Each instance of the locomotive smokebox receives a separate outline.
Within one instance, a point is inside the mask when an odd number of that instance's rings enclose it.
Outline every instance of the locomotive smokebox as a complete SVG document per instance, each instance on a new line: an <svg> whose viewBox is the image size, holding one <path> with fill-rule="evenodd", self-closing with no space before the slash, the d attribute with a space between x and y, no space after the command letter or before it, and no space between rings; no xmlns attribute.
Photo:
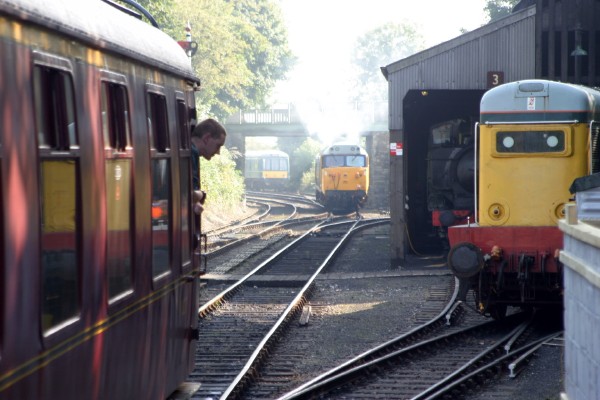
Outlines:
<svg viewBox="0 0 600 400"><path fill-rule="evenodd" d="M482 269L484 264L483 255L480 249L471 243L463 242L464 243L459 243L452 247L448 255L448 265L454 275L460 278L469 278L477 274Z"/></svg>

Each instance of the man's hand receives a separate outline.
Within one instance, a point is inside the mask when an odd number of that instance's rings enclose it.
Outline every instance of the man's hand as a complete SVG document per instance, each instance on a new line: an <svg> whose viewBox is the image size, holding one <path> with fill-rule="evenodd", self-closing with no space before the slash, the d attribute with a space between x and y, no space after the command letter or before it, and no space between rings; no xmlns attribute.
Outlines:
<svg viewBox="0 0 600 400"><path fill-rule="evenodd" d="M198 191L193 191L193 193L192 200L194 204L193 206L193 210L195 214L200 215L203 211L204 210L203 205L205 201L206 197L206 193L205 192L201 190L196 190Z"/></svg>

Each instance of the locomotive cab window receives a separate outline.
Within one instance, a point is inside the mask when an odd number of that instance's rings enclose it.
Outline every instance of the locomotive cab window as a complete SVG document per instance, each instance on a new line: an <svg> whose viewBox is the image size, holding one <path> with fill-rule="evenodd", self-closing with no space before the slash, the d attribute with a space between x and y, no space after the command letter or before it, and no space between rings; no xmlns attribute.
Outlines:
<svg viewBox="0 0 600 400"><path fill-rule="evenodd" d="M330 167L339 167L344 166L344 156L327 155L323 157L323 167L327 168Z"/></svg>
<svg viewBox="0 0 600 400"><path fill-rule="evenodd" d="M124 84L108 81L101 81L101 92L102 131L104 140L105 158L106 210L107 219L106 252L108 291L110 301L114 301L132 292L132 245L133 241L132 216L133 199L132 190L132 164L133 154L129 116L129 105L127 88ZM110 78L124 81L124 77L117 76L110 74Z"/></svg>
<svg viewBox="0 0 600 400"><path fill-rule="evenodd" d="M366 159L364 156L360 155L353 155L351 156L346 156L346 165L352 167L365 167L366 165Z"/></svg>
<svg viewBox="0 0 600 400"><path fill-rule="evenodd" d="M79 191L80 187L79 146L75 116L75 104L72 77L68 71L43 65L35 65L33 72L34 104L40 163L41 257L42 289L42 328L47 334L70 322L79 315L80 308L80 229L81 211Z"/></svg>
<svg viewBox="0 0 600 400"><path fill-rule="evenodd" d="M171 254L171 216L172 212L171 201L171 176L170 151L166 97L162 94L153 91L147 93L147 110L149 137L151 148L151 174L152 196L151 213L152 235L152 275L156 278L170 272Z"/></svg>
<svg viewBox="0 0 600 400"><path fill-rule="evenodd" d="M567 132L560 130L533 130L529 131L500 131L496 132L495 143L495 151L497 156L507 156L519 154L526 154L530 155L535 154L562 155L566 155L570 148L568 141L570 136Z"/></svg>
<svg viewBox="0 0 600 400"><path fill-rule="evenodd" d="M348 156L340 155L327 155L323 157L323 167L327 168L336 167L366 167L366 160L365 156L361 155L346 155Z"/></svg>

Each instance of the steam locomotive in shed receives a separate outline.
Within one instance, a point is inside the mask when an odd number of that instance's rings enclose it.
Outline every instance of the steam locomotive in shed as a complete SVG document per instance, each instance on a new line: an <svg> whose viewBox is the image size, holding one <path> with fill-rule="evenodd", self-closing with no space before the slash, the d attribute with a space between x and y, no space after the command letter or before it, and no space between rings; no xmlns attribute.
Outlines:
<svg viewBox="0 0 600 400"><path fill-rule="evenodd" d="M466 222L473 219L474 203L474 155L473 130L471 121L459 118L439 123L431 127L429 137L427 160L427 203L431 216L432 223L443 242L447 244L447 231L448 227Z"/></svg>
<svg viewBox="0 0 600 400"><path fill-rule="evenodd" d="M252 190L279 189L284 189L288 186L290 177L290 168L289 155L283 151L277 150L255 150L246 152L245 157L244 179L246 187Z"/></svg>
<svg viewBox="0 0 600 400"><path fill-rule="evenodd" d="M448 257L448 266L459 279L463 295L469 289L474 290L476 307L482 313L500 319L506 314L508 305L526 308L563 304L562 266L558 257L564 239L557 226L557 220L565 216L565 204L574 200L568 190L575 178L600 171L600 91L581 86L544 80L526 80L502 85L485 92L480 105L480 122L475 136L476 174L475 201L476 217L474 222L449 227L448 234L451 247Z"/></svg>
<svg viewBox="0 0 600 400"><path fill-rule="evenodd" d="M2 0L0 9L0 176L0 399L165 399L187 378L193 367L196 348L199 262L195 253L195 233L192 205L190 130L195 121L195 93L200 84L182 47L160 30L128 14L145 14L143 9L122 12L107 2L68 0Z"/></svg>
<svg viewBox="0 0 600 400"><path fill-rule="evenodd" d="M337 214L358 213L360 208L364 206L367 200L369 187L369 158L367 153L363 148L356 144L341 142L328 146L318 154L315 162L316 200L326 208L329 212Z"/></svg>

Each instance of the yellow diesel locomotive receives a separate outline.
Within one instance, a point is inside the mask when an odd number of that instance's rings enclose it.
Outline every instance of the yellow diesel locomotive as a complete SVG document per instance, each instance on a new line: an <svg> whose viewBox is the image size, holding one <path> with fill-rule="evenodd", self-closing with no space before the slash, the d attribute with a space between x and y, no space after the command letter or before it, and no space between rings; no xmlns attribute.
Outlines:
<svg viewBox="0 0 600 400"><path fill-rule="evenodd" d="M508 306L535 307L562 303L562 267L557 256L564 240L556 222L565 215L565 204L573 200L568 187L577 178L600 170L598 142L600 131L600 92L586 87L543 80L527 80L505 84L490 90L482 98L480 108L480 124L476 131L475 148L476 169L475 180L475 223L449 227L448 234L451 247L448 257L448 264L454 274L462 280L463 293L470 287L474 291L476 304L480 312L499 318L503 317Z"/></svg>
<svg viewBox="0 0 600 400"><path fill-rule="evenodd" d="M317 156L315 168L316 182L316 200L330 212L337 214L346 214L354 211L358 213L359 208L363 207L367 200L369 185L369 158L367 152L359 145L348 143L337 143L327 147Z"/></svg>

